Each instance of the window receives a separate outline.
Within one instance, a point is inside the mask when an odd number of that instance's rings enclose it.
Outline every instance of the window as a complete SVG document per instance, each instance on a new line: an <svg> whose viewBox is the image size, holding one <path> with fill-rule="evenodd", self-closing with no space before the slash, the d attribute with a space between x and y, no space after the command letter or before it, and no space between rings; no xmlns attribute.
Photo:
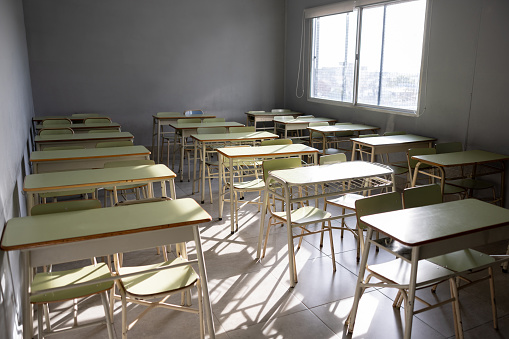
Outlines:
<svg viewBox="0 0 509 339"><path fill-rule="evenodd" d="M333 101L344 104L368 107L389 111L397 111L407 113L417 113L419 104L420 88L423 82L421 78L421 65L425 20L426 0L384 2L380 4L370 4L375 0L364 0L367 5L345 9L350 1L342 2L338 13L337 7L332 13L322 10L309 13L305 17L310 18L312 47L311 54L309 92L310 99Z"/></svg>

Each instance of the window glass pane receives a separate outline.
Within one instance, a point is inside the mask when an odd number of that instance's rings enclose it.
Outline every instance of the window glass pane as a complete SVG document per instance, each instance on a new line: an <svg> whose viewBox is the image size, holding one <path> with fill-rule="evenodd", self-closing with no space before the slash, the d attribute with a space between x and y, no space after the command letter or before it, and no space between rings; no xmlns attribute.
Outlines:
<svg viewBox="0 0 509 339"><path fill-rule="evenodd" d="M312 23L313 27L313 49L312 54L310 90L311 97L332 100L349 102L353 102L353 87L356 37L356 16L353 12L345 13L321 17L313 19Z"/></svg>
<svg viewBox="0 0 509 339"><path fill-rule="evenodd" d="M424 24L425 8L425 1L420 0L366 8L363 10L359 67L359 78L358 103L411 110L417 110Z"/></svg>

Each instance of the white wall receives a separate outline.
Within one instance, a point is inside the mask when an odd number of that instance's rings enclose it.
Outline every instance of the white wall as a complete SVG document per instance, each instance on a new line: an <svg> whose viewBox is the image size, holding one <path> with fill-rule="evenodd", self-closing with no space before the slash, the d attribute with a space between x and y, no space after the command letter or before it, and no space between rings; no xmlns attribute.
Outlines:
<svg viewBox="0 0 509 339"><path fill-rule="evenodd" d="M22 185L22 178L26 164L28 134L33 110L23 14L21 2L16 0L0 0L0 116L2 121L0 128L0 232L6 221L16 216L25 215L24 200L20 192ZM0 251L0 338L14 338L21 337L21 311L19 301L19 277L20 265L18 252L8 253Z"/></svg>
<svg viewBox="0 0 509 339"><path fill-rule="evenodd" d="M179 1L157 0L86 0L24 0L28 45L36 115L62 114L95 111L107 114L122 125L123 129L134 134L136 144L151 145L152 114L161 111L183 111L187 109L203 109L208 113L245 123L245 111L280 107L283 103L284 57L284 0L197 0Z"/></svg>

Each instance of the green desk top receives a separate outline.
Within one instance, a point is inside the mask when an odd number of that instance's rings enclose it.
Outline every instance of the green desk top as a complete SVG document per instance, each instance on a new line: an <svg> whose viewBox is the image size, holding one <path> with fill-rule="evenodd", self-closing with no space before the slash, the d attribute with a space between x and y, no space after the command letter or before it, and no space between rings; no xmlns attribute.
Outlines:
<svg viewBox="0 0 509 339"><path fill-rule="evenodd" d="M52 190L63 190L86 187L92 187L113 186L121 184L140 183L145 183L155 181L169 180L176 177L176 174L166 166L161 164L155 165L146 165L99 169L94 169L80 170L65 172L65 176L60 172L52 172L27 175L24 181L24 191L33 193L44 192Z"/></svg>
<svg viewBox="0 0 509 339"><path fill-rule="evenodd" d="M124 147L95 148L85 149L60 150L50 151L35 151L31 153L30 158L31 163L32 162L59 161L85 159L112 157L128 155L151 155L150 151L145 146L128 146Z"/></svg>
<svg viewBox="0 0 509 339"><path fill-rule="evenodd" d="M394 172L388 167L380 164L361 161L352 161L337 164L314 166L302 167L284 170L279 170L271 171L269 175L278 178L290 186L302 186L312 184L318 184L330 182L345 181L361 178L365 178L392 174Z"/></svg>
<svg viewBox="0 0 509 339"><path fill-rule="evenodd" d="M77 130L81 129L106 128L119 128L122 126L118 123L113 122L111 123L100 123L89 125L87 125L83 123L74 123L70 125L66 126L60 126L63 127L68 127L72 129L77 129ZM39 130L45 128L58 128L58 126L49 126L45 127L41 124L38 124L35 129Z"/></svg>
<svg viewBox="0 0 509 339"><path fill-rule="evenodd" d="M256 140L271 139L278 138L278 135L268 132L241 132L237 133L233 133L211 134L192 134L191 138L201 142L212 142L233 141L252 140Z"/></svg>
<svg viewBox="0 0 509 339"><path fill-rule="evenodd" d="M200 207L193 199L186 198L169 201L165 201L131 205L127 206L102 208L89 210L15 218L8 221L4 229L1 242L1 250L10 250L27 249L64 243L69 243L113 236L197 224L210 221L212 217Z"/></svg>
<svg viewBox="0 0 509 339"><path fill-rule="evenodd" d="M286 116L293 115L291 116L299 115L303 115L303 113L290 111L282 112L276 112L258 111L249 111L244 113L248 115L259 116Z"/></svg>
<svg viewBox="0 0 509 339"><path fill-rule="evenodd" d="M76 141L98 140L117 139L133 139L134 137L131 133L127 132L114 132L110 133L88 133L66 134L46 135L42 136L38 135L34 138L36 143L52 142Z"/></svg>
<svg viewBox="0 0 509 339"><path fill-rule="evenodd" d="M359 124L345 124L343 125L338 125L320 126L316 126L308 127L309 130L326 133L338 132L349 131L359 131L372 130L376 130L381 129L378 127Z"/></svg>
<svg viewBox="0 0 509 339"><path fill-rule="evenodd" d="M311 118L307 118L287 119L283 119L275 117L273 120L275 122L285 124L300 124L314 122L333 122L337 121L335 119L325 118L315 117Z"/></svg>
<svg viewBox="0 0 509 339"><path fill-rule="evenodd" d="M228 158L232 158L245 157L250 158L275 155L283 155L318 153L317 149L305 145L299 144L292 144L288 145L274 145L268 146L246 147L241 147L221 148L217 149L217 152Z"/></svg>
<svg viewBox="0 0 509 339"><path fill-rule="evenodd" d="M436 166L446 167L451 166L465 165L488 162L508 160L509 156L480 150L472 150L470 151L457 152L440 154L426 155L414 156L411 158L419 161Z"/></svg>
<svg viewBox="0 0 509 339"><path fill-rule="evenodd" d="M509 210L475 199L468 199L444 203L383 213L362 217L362 221L372 226L372 228L408 246L417 246L445 239L482 231L501 226L509 225Z"/></svg>
<svg viewBox="0 0 509 339"><path fill-rule="evenodd" d="M435 141L437 138L433 138L415 135L409 134L405 134L403 135L381 136L375 137L355 138L351 138L351 140L359 144L370 146L379 146L401 144L419 142L428 142Z"/></svg>
<svg viewBox="0 0 509 339"><path fill-rule="evenodd" d="M195 129L203 127L242 127L246 125L236 122L221 122L199 123L186 123L180 124L176 121L171 123L168 125L172 127L175 129Z"/></svg>

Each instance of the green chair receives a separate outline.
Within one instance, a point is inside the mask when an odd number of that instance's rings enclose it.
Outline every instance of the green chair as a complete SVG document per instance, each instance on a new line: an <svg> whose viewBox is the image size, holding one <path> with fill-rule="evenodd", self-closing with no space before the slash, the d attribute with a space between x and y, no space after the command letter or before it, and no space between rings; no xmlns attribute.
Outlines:
<svg viewBox="0 0 509 339"><path fill-rule="evenodd" d="M125 147L132 146L134 145L133 141L129 140L122 140L118 141L114 141L100 142L96 144L96 148L100 148L119 147Z"/></svg>
<svg viewBox="0 0 509 339"><path fill-rule="evenodd" d="M129 185L124 185L116 186L117 192L119 194L123 197L124 200L127 200L127 193L128 195L130 190L135 195L137 200L141 199L140 190L146 199L147 197L145 190L147 188L147 184L131 184ZM136 166L153 165L156 163L152 160L125 160L123 161L117 161L107 162L104 164L104 168L115 168L131 166ZM110 206L114 206L115 200L113 194L114 190L113 187L103 187L104 191L104 206L107 206L108 194L110 199Z"/></svg>
<svg viewBox="0 0 509 339"><path fill-rule="evenodd" d="M82 118L84 119L92 117L98 117L102 116L98 113L75 113L71 115L73 116L71 117L76 118Z"/></svg>
<svg viewBox="0 0 509 339"><path fill-rule="evenodd" d="M391 132L384 132L383 136L387 136L400 135L404 135L407 133L403 131L393 131Z"/></svg>
<svg viewBox="0 0 509 339"><path fill-rule="evenodd" d="M172 170L175 170L175 164L176 162L175 155L178 149L178 153L184 152L184 158L188 150L192 150L193 148L186 145L187 149L184 149L184 142L181 130L176 130L174 137L172 153L173 154L172 161ZM201 123L202 120L199 118L185 118L181 119L177 119L177 124ZM167 165L169 168L170 152L170 142L167 138ZM188 175L190 181L190 169L188 169ZM191 115L193 114L188 114Z"/></svg>
<svg viewBox="0 0 509 339"><path fill-rule="evenodd" d="M64 118L51 118L43 120L42 125L42 126L46 128L49 127L65 127L70 126L72 125L72 121L70 119Z"/></svg>
<svg viewBox="0 0 509 339"><path fill-rule="evenodd" d="M459 290L485 280L489 280L490 294L492 307L493 325L496 330L498 327L497 313L495 299L495 288L493 272L493 265L496 260L491 256L472 249L466 249L427 259L428 261L441 266L458 273L456 281ZM440 186L436 184L405 189L403 193L403 200L404 208L411 208L425 206L442 203L442 196ZM487 269L487 275L473 279L471 276ZM433 293L436 289L436 284L432 289Z"/></svg>
<svg viewBox="0 0 509 339"><path fill-rule="evenodd" d="M300 208L290 210L292 228L298 228L302 231L298 234L292 232L292 241L288 243L288 246L293 246L293 239L299 238L298 248L300 248L304 236L312 235L328 231L330 240L332 264L334 273L336 271L335 254L333 240L332 229L330 220L324 221L332 216L330 213L318 208L300 203ZM282 209L277 211L276 201L275 197L268 195L267 210L269 214L269 219L265 237L262 258L265 257L268 238L271 227L278 224L287 225L287 212ZM268 178L271 171L296 168L301 167L301 162L300 158L285 158L283 159L276 159L263 161L262 165L263 173L263 178L266 185L272 185ZM317 223L322 223L322 228L315 231L309 230L307 227L310 222ZM297 271L295 270L294 280L297 282ZM292 259L295 265L295 251ZM292 206L286 206L286 208L292 208Z"/></svg>
<svg viewBox="0 0 509 339"><path fill-rule="evenodd" d="M45 146L44 151L49 151L66 150L85 149L85 147L80 145L70 145L66 146L58 146L46 147Z"/></svg>
<svg viewBox="0 0 509 339"><path fill-rule="evenodd" d="M321 133L315 132L310 132L309 137L309 145L313 148L315 144L319 144L317 148L322 148L323 142L323 137ZM310 127L325 126L330 125L326 122L310 122L308 126ZM321 151L321 154L324 154L330 143L330 140L334 140L334 136L332 135L328 135L330 136L326 136L326 149Z"/></svg>
<svg viewBox="0 0 509 339"><path fill-rule="evenodd" d="M144 316L151 310L158 307L178 311L182 311L199 315L200 338L204 339L204 324L201 279L190 264L186 265L187 259L186 252L174 259L168 259L166 248L163 252L164 261L159 263L140 266L124 266L122 262L121 255L118 253L114 255L114 259L115 271L119 274L128 274L140 272L140 274L116 280L116 286L119 293L113 293L113 300L120 300L122 304L122 338L127 339L128 331ZM127 303L148 307L138 315L129 325L127 319L127 314L128 310ZM197 290L198 307L191 307L191 291L195 286ZM181 301L180 305L172 304L167 300L171 295L181 293ZM118 206L142 203L150 203L145 200L131 201L126 204L119 204ZM148 273L142 272L153 269L158 270ZM186 211L178 211L177 213L186 213ZM148 199L147 201L152 201L155 199ZM170 267L172 268L160 269L165 267Z"/></svg>
<svg viewBox="0 0 509 339"><path fill-rule="evenodd" d="M84 124L87 126L101 125L105 124L109 124L112 122L110 118L104 117L92 117L84 120Z"/></svg>
<svg viewBox="0 0 509 339"><path fill-rule="evenodd" d="M39 131L38 135L43 136L55 135L59 135L74 134L74 131L70 128L44 128Z"/></svg>
<svg viewBox="0 0 509 339"><path fill-rule="evenodd" d="M454 272L441 266L426 260L420 260L418 264L417 280L416 285L417 289L423 289L434 285L438 282L445 281L449 281L451 292L451 298L437 303L434 306L415 295L415 299L422 302L427 305L414 313L418 313L428 310L447 302L451 302L453 307L453 312L456 334L461 336L461 320L457 295L457 290L454 278ZM387 287L398 288L398 294L393 303L393 307L400 307L402 300L407 300L407 289L402 287L409 284L410 278L411 266L409 262L400 258L379 264L367 265L366 269L368 273L367 277L364 279L364 283L368 283L373 277L390 286ZM364 216L398 210L402 209L402 198L400 192L392 192L372 196L356 201L356 207L359 230L367 228L367 225L360 219ZM384 247L388 247L392 252L401 254L408 250L405 246L391 239L384 238L377 240L377 243ZM400 285L400 287L394 286L395 284ZM361 230L359 235L362 236Z"/></svg>
<svg viewBox="0 0 509 339"><path fill-rule="evenodd" d="M99 128L101 129L97 129L89 130L88 133L114 133L119 132L121 131L117 128Z"/></svg>
<svg viewBox="0 0 509 339"><path fill-rule="evenodd" d="M107 292L112 289L114 282L112 281L103 282L72 288L75 284L90 282L97 280L111 277L111 273L109 267L104 263L97 264L94 259L94 264L88 266L62 271L44 272L36 273L31 283L31 291L30 302L37 307L38 331L38 337L43 338L45 334L56 333L64 333L85 326L106 324L109 338L114 339L112 320L110 316ZM77 315L78 304L76 299L98 294L101 296L103 307L105 314L105 320L81 325L78 324ZM31 216L74 211L78 211L96 208L100 208L102 204L97 200L80 200L52 203L34 206L31 211ZM50 303L66 301L73 300L74 304L73 310L74 322L72 327L66 329L62 329L52 332L49 316L48 305ZM54 292L38 294L44 290L64 287L71 287L67 289ZM43 315L45 315L46 321L46 330L44 330Z"/></svg>
<svg viewBox="0 0 509 339"><path fill-rule="evenodd" d="M221 122L225 122L225 118L206 118L208 119L203 119L203 123L208 123Z"/></svg>
<svg viewBox="0 0 509 339"><path fill-rule="evenodd" d="M338 154L325 155L320 157L319 161L319 165L324 165L337 163L346 162L347 160L346 154L342 153L336 153Z"/></svg>
<svg viewBox="0 0 509 339"><path fill-rule="evenodd" d="M265 140L261 141L260 146L281 145L288 145L293 144L293 141L290 139L285 139L277 138L279 139Z"/></svg>

